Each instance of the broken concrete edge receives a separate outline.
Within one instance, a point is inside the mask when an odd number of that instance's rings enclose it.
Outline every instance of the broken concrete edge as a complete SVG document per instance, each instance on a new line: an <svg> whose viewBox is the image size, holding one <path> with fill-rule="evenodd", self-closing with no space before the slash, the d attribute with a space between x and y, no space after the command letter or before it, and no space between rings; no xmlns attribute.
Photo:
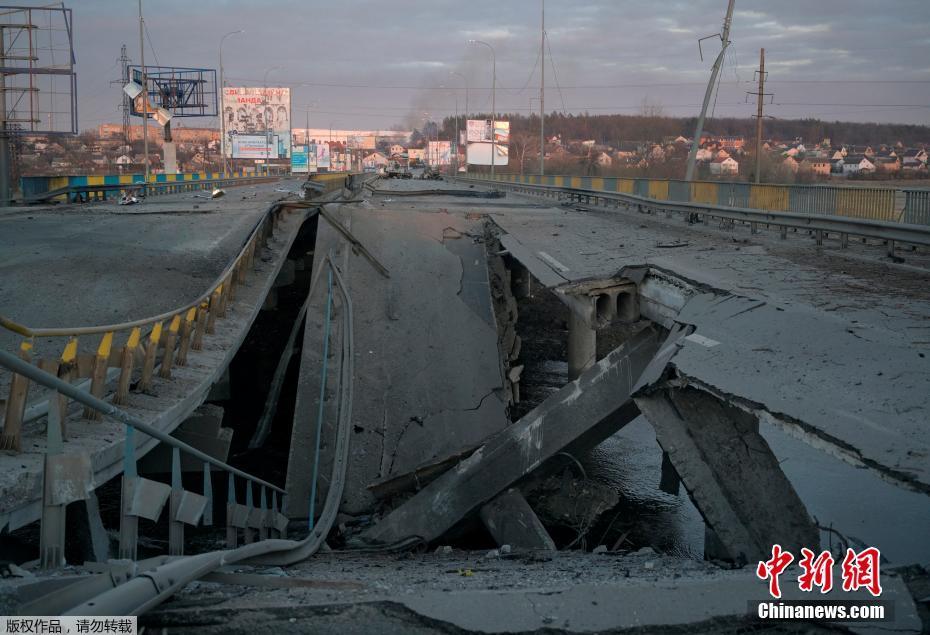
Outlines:
<svg viewBox="0 0 930 635"><path fill-rule="evenodd" d="M857 448L803 421L785 413L770 410L765 405L738 395L731 394L695 377L683 373L675 367L674 374L679 383L696 387L758 416L760 420L771 425L782 432L854 467L867 469L888 483L921 494L930 495L930 484L920 481L911 473L894 469L863 456Z"/></svg>

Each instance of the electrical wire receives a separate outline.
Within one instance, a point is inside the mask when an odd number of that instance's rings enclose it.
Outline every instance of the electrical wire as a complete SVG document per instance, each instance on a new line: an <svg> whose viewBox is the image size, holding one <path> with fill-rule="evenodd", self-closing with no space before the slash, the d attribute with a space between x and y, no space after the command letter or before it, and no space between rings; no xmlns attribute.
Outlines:
<svg viewBox="0 0 930 635"><path fill-rule="evenodd" d="M548 32L544 30L544 36L549 54L550 63L552 67L554 79L556 84L562 105L563 114L566 110L563 92L559 82L554 60L551 49L551 44L548 36Z"/></svg>

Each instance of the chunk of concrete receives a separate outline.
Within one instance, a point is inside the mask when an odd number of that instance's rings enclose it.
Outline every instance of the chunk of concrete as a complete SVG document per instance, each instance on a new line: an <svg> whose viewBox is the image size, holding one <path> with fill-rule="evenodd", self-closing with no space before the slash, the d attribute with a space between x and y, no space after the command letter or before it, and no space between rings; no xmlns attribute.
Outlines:
<svg viewBox="0 0 930 635"><path fill-rule="evenodd" d="M819 549L819 532L758 429L758 421L753 413L726 402L708 392L691 387L666 386L647 395L640 395L634 400L654 427L657 439L700 512L719 541L719 545L712 545L715 556L742 563L764 560L770 555L773 544L780 544L784 549L796 553L803 547L815 550Z"/></svg>
<svg viewBox="0 0 930 635"><path fill-rule="evenodd" d="M481 520L499 546L509 545L514 548L525 550L545 550L554 551L556 546L543 525L518 489L510 488L482 507L479 513Z"/></svg>
<svg viewBox="0 0 930 635"><path fill-rule="evenodd" d="M658 331L648 328L638 333L514 424L489 438L475 453L441 476L389 514L377 525L360 536L359 542L391 544L414 535L428 542L437 539L457 523L535 469L547 459L583 438L588 448L592 447L634 419L639 413L631 398L643 380L655 381L664 370L673 350L677 351L682 333L677 332L660 349Z"/></svg>

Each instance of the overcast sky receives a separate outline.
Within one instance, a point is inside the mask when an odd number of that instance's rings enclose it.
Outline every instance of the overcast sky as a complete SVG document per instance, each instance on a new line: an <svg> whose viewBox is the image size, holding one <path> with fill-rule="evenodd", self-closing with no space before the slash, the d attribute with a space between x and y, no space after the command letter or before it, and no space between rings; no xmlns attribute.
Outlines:
<svg viewBox="0 0 930 635"><path fill-rule="evenodd" d="M490 111L491 58L488 48L466 44L470 37L487 41L497 50L498 112L539 110L540 0L344 0L334 3L287 0L146 0L144 8L150 42L146 43L146 64L218 68L221 35L240 28L247 32L226 38L224 64L228 85L260 85L269 68L268 85L291 86L294 126L302 128L304 105L313 103L310 126L324 128L411 126L422 123L424 111L437 118L465 108L464 82L452 70L469 78L469 111ZM736 0L730 48L713 108L718 115L751 116L756 108L745 101L763 46L774 103L766 108L771 116L930 124L930 0ZM704 41L704 62L699 59L697 39L720 31L727 0L646 1L640 0L546 0L546 24L552 57L546 59L546 112L638 113L645 98L671 115L697 114L719 40ZM119 89L108 82L120 74L116 59L124 42L134 63L139 61L138 13L135 0L72 0L65 3L74 9L80 128L118 121ZM216 120L188 119L186 126L216 125Z"/></svg>

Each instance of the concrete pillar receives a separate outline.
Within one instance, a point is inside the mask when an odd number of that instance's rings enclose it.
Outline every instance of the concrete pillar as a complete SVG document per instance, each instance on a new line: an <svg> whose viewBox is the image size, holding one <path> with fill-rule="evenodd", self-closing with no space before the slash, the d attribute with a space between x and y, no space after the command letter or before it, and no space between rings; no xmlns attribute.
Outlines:
<svg viewBox="0 0 930 635"><path fill-rule="evenodd" d="M591 326L589 321L577 315L576 311L570 311L568 325L568 344L567 348L568 376L569 381L572 381L580 376L584 371L593 366L596 361L596 332Z"/></svg>

